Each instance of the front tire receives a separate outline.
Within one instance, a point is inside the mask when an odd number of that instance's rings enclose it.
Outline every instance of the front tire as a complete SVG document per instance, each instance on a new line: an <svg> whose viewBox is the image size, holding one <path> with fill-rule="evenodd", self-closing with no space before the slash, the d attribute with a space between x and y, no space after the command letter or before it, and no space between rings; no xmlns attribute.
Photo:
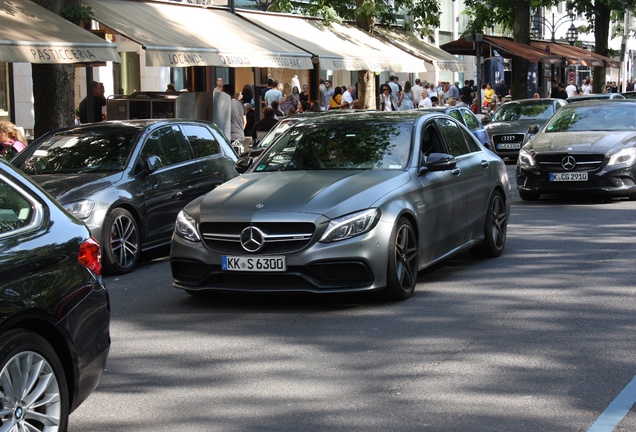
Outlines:
<svg viewBox="0 0 636 432"><path fill-rule="evenodd" d="M139 259L141 251L141 246L140 235L136 221L130 212L122 208L117 208L112 210L105 220L102 237L103 265L107 273L114 274L124 274L130 272L136 265Z"/></svg>
<svg viewBox="0 0 636 432"><path fill-rule="evenodd" d="M65 374L55 351L45 339L34 332L18 329L9 331L0 338L0 430L61 432L67 430L69 410L69 400Z"/></svg>
<svg viewBox="0 0 636 432"><path fill-rule="evenodd" d="M387 275L387 285L384 293L386 298L393 300L402 300L407 299L412 296L417 282L418 266L418 251L417 238L414 230L410 222L405 218L400 218L394 228L392 233L389 247L389 251Z"/></svg>
<svg viewBox="0 0 636 432"><path fill-rule="evenodd" d="M473 256L481 258L499 257L503 252L506 240L508 215L506 209L506 204L503 196L500 191L494 191L490 198L484 226L484 241L479 245L471 249L470 252Z"/></svg>

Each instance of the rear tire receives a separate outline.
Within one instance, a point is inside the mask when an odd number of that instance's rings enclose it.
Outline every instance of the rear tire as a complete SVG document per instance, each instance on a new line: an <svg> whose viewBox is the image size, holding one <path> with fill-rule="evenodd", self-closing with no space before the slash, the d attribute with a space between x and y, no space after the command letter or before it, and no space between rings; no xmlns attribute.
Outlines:
<svg viewBox="0 0 636 432"><path fill-rule="evenodd" d="M506 205L503 195L500 191L494 191L489 199L488 209L485 220L484 231L484 241L479 245L471 249L470 252L474 257L485 258L498 257L503 252L506 240L508 215L507 216Z"/></svg>
<svg viewBox="0 0 636 432"><path fill-rule="evenodd" d="M0 337L0 411L0 429L7 430L50 431L54 432L67 430L69 407L68 389L63 368L55 351L45 339L31 331L18 329L9 331Z"/></svg>
<svg viewBox="0 0 636 432"><path fill-rule="evenodd" d="M130 212L122 208L116 208L108 214L105 220L102 233L102 239L103 265L106 272L110 274L124 274L130 272L136 265L140 257L141 249L140 233L135 219Z"/></svg>
<svg viewBox="0 0 636 432"><path fill-rule="evenodd" d="M387 285L384 292L385 297L392 300L405 300L412 296L416 285L418 272L418 249L417 238L414 230L410 222L405 218L400 218L394 228L392 233L389 247L389 251L387 275Z"/></svg>

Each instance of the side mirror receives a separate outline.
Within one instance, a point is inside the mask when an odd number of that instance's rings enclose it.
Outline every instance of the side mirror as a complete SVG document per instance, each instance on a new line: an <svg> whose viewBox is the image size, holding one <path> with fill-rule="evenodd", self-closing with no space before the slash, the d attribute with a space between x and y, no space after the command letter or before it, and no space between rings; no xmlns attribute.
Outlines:
<svg viewBox="0 0 636 432"><path fill-rule="evenodd" d="M235 165L235 168L238 173L241 174L245 173L252 165L254 161L254 160L251 156L247 156L238 159Z"/></svg>
<svg viewBox="0 0 636 432"><path fill-rule="evenodd" d="M528 131L528 133L534 135L538 133L539 131L539 125L537 124L535 125L533 125L529 126Z"/></svg>
<svg viewBox="0 0 636 432"><path fill-rule="evenodd" d="M450 170L455 168L457 163L455 158L452 155L443 153L431 153L426 160L423 166L420 168L419 173L421 175L427 172L436 172Z"/></svg>
<svg viewBox="0 0 636 432"><path fill-rule="evenodd" d="M162 166L162 162L160 157L155 155L151 155L147 157L146 162L148 172L151 173L155 171L161 167Z"/></svg>

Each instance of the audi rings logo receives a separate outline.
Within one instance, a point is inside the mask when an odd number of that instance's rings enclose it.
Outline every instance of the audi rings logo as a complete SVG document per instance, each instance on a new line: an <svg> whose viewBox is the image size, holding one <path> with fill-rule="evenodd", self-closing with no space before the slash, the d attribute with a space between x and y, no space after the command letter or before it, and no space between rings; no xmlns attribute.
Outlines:
<svg viewBox="0 0 636 432"><path fill-rule="evenodd" d="M264 239L265 237L264 233L258 228L253 226L249 226L244 229L241 233L240 238L240 242L242 246L246 251L254 253L262 249L264 245L265 241Z"/></svg>
<svg viewBox="0 0 636 432"><path fill-rule="evenodd" d="M574 169L576 165L576 161L574 157L570 156L567 156L562 159L562 167L566 170L570 170Z"/></svg>
<svg viewBox="0 0 636 432"><path fill-rule="evenodd" d="M513 135L503 135L505 136L501 136L500 141L505 142L509 142L517 140L515 139L517 138Z"/></svg>

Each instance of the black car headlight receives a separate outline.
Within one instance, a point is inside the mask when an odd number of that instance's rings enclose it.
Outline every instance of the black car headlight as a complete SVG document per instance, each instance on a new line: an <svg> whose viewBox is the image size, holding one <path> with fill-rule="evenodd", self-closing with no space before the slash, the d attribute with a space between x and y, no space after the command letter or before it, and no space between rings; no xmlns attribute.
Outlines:
<svg viewBox="0 0 636 432"><path fill-rule="evenodd" d="M518 158L517 163L521 169L529 169L536 168L536 166L534 158L532 154L526 150L522 149L521 148Z"/></svg>
<svg viewBox="0 0 636 432"><path fill-rule="evenodd" d="M607 166L620 165L625 165L629 166L634 164L636 161L636 148L625 148L611 155Z"/></svg>
<svg viewBox="0 0 636 432"><path fill-rule="evenodd" d="M327 229L319 241L325 243L335 242L347 239L366 233L373 229L380 217L380 209L368 209L331 220Z"/></svg>
<svg viewBox="0 0 636 432"><path fill-rule="evenodd" d="M78 219L83 220L87 219L92 213L94 208L95 202L90 200L81 200L79 201L63 204L64 209Z"/></svg>
<svg viewBox="0 0 636 432"><path fill-rule="evenodd" d="M178 213L175 225L175 233L181 237L187 240L194 242L200 242L201 239L196 228L196 221L189 214L182 210Z"/></svg>

